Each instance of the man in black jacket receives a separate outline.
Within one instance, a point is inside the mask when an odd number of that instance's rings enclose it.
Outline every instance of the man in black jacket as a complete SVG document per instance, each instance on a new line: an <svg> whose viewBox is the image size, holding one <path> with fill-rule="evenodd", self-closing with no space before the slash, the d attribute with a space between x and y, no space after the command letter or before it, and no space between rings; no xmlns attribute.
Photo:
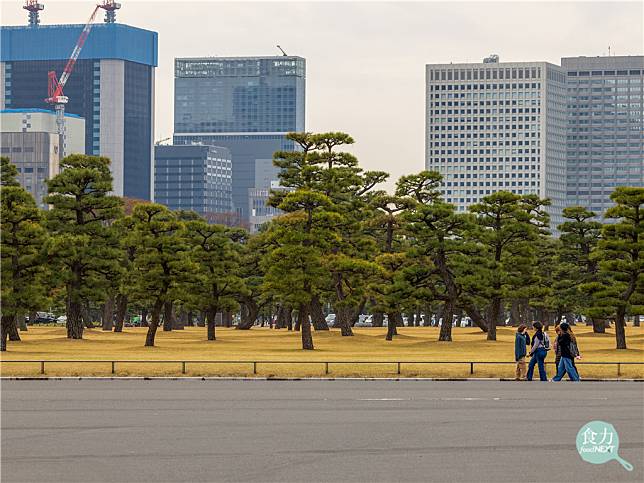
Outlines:
<svg viewBox="0 0 644 483"><path fill-rule="evenodd" d="M572 339L568 329L570 329L569 324L564 322L559 326L562 332L557 339L557 345L561 354L561 359L559 362L557 375L553 379L553 381L560 381L563 377L565 373L567 373L571 381L579 381L579 376L573 363L575 355L572 348Z"/></svg>

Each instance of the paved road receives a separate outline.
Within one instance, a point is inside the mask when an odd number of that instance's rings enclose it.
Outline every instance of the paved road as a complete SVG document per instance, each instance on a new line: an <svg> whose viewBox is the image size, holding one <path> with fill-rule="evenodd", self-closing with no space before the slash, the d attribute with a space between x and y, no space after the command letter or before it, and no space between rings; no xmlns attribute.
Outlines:
<svg viewBox="0 0 644 483"><path fill-rule="evenodd" d="M555 383L383 381L201 381L197 380L113 381L6 381L2 381L2 481L77 482L255 481L262 482L315 481L391 482L404 481L494 481L521 482L544 481L644 481L644 383ZM614 461L598 466L583 462L575 449L575 437L582 424L595 419L611 422L620 433L620 454L636 467L630 474Z"/></svg>

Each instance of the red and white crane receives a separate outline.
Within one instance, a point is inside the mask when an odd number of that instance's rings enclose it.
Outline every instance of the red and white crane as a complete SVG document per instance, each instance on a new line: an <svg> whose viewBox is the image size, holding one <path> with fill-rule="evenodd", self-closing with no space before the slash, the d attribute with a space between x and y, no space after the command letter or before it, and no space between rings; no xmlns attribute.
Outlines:
<svg viewBox="0 0 644 483"><path fill-rule="evenodd" d="M114 17L114 11L121 6L113 0L104 0L101 4L96 5L89 19L85 25L78 39L70 57L59 79L57 77L55 71L48 71L48 97L45 102L53 105L56 113L56 121L59 135L61 136L62 145L60 148L62 158L65 154L64 152L65 144L65 106L68 102L68 97L64 95L63 90L74 68L76 62L91 30L97 13L100 8L104 9L107 13L106 22L110 17L113 23Z"/></svg>

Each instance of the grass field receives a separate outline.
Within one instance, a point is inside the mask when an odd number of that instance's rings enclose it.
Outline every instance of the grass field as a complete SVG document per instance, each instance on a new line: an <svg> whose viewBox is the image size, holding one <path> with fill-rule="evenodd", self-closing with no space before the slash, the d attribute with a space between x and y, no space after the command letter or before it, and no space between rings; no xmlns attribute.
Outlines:
<svg viewBox="0 0 644 483"><path fill-rule="evenodd" d="M2 355L0 360L118 360L151 361L147 363L117 363L115 369L116 376L181 376L181 362L163 363L159 360L183 361L221 360L227 361L301 361L297 364L258 363L256 369L258 377L313 377L325 375L325 365L317 361L350 361L329 364L329 377L363 376L376 377L398 376L396 361L402 361L400 377L513 377L514 365L475 364L472 376L469 364L419 365L404 361L513 361L514 328L499 328L497 342L489 342L478 328L454 328L452 343L437 342L438 328L399 328L399 335L392 343L384 340L385 328L358 328L354 337L342 337L338 331L314 332L315 351L301 351L300 333L258 327L246 332L217 327L217 341L206 341L206 328L194 327L179 331L158 332L154 349L143 347L146 328L126 328L123 333L104 332L99 329L85 330L84 340L67 340L64 327L32 327L26 332L21 332L22 342L9 342L8 351ZM581 362L644 362L644 328L627 327L628 350L615 351L615 338L612 329L605 334L593 334L591 329L579 326L575 330L583 358ZM46 363L46 376L111 376L111 364L107 362L73 363ZM186 364L186 376L253 376L253 363L230 363L208 364L195 362ZM41 366L37 363L4 363L0 365L2 376L38 376ZM617 377L617 365L604 366L578 365L582 378ZM644 365L623 365L620 372L623 378L644 378ZM392 361L386 364L355 364L355 362ZM548 365L549 376L554 375L554 365ZM549 354L547 361L552 362L555 355Z"/></svg>

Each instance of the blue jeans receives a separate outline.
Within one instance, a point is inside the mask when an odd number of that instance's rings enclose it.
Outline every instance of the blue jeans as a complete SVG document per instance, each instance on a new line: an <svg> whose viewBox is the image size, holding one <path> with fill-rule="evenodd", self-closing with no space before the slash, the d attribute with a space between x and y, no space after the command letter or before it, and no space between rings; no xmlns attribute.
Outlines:
<svg viewBox="0 0 644 483"><path fill-rule="evenodd" d="M540 380L543 381L547 381L547 377L545 365L544 361L547 355L547 351L543 348L538 348L533 354L529 363L527 374L527 380L531 381L533 377L534 369L535 365L538 364Z"/></svg>
<svg viewBox="0 0 644 483"><path fill-rule="evenodd" d="M571 381L579 381L579 376L573 363L572 359L566 357L562 357L559 363L557 375L553 379L553 381L560 381L563 377L565 373L567 373Z"/></svg>

